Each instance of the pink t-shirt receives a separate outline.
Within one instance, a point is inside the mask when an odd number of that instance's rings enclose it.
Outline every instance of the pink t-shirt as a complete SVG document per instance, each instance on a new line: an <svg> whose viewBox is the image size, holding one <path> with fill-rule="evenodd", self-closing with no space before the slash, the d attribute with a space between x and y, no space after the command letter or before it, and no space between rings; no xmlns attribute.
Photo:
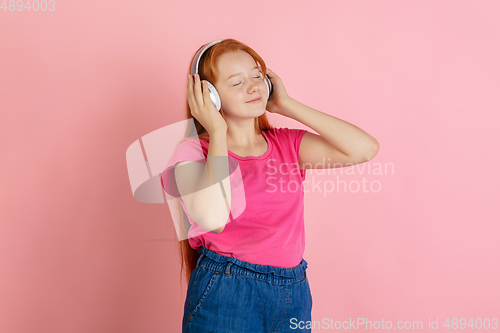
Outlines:
<svg viewBox="0 0 500 333"><path fill-rule="evenodd" d="M231 192L238 196L238 191L244 191L244 206L234 219L230 216L222 232L218 233L208 232L190 218L182 199L179 198L192 225L188 232L189 242L193 249L199 249L201 245L222 255L257 264L286 268L296 267L301 262L305 247L304 212L304 195L302 183L305 179L306 171L298 168L298 154L301 140L306 131L301 129L273 128L262 132L268 144L268 150L261 156L241 157L228 150L230 170ZM203 163L207 156L209 142L196 139L186 139L178 145L166 168L162 174L162 185L165 189L163 181L175 180L169 168L182 161L195 161ZM236 201L232 201L231 212L238 210ZM240 178L239 183L232 178Z"/></svg>

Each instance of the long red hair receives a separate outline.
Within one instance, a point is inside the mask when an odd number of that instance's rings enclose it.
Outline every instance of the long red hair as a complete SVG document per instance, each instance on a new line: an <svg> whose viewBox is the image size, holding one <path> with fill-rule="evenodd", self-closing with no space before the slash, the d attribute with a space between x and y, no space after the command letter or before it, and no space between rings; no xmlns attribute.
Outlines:
<svg viewBox="0 0 500 333"><path fill-rule="evenodd" d="M201 80L206 80L214 84L217 82L218 76L215 65L220 56L228 52L245 51L253 57L257 64L261 64L260 65L264 78L267 73L267 69L264 60L250 47L234 39L226 39L223 41L215 44L209 49L205 51L200 60L198 69ZM185 271L186 282L189 282L190 277L195 267L200 254L190 246L189 239L184 239L179 242L179 251L181 262L181 280L182 278L182 272ZM179 201L176 199L177 215L180 220L179 226L182 236L187 234L191 225ZM269 122L265 113L255 119L255 126L256 134L261 134L262 130L272 129L273 127ZM189 104L186 99L186 118L189 119L193 118L194 124L199 137L204 136L208 136L208 133L198 120L192 116ZM191 65L194 59L194 54L189 66L188 73L190 74ZM220 112L225 120L223 107ZM196 54L204 45L195 52Z"/></svg>

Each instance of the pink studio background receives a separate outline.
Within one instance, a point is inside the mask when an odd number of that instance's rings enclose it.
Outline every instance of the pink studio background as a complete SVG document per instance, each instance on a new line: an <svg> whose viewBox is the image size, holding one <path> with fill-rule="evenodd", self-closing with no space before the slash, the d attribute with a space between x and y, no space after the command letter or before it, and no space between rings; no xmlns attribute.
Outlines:
<svg viewBox="0 0 500 333"><path fill-rule="evenodd" d="M323 183L340 180L353 184L353 191L327 193L316 191L305 194L306 258L313 299L313 319L392 321L422 321L427 330L429 320L439 319L439 331L445 331L445 318L500 318L499 172L498 129L500 102L500 24L497 19L500 5L497 1L291 1L237 3L230 1L192 2L131 2L109 1L55 2L55 12L0 11L0 137L1 141L0 280L0 332L180 332L186 285L179 283L180 262L168 205L139 203L132 197L125 158L126 149L141 136L184 119L186 75L191 57L202 44L221 38L235 38L253 47L282 79L290 96L309 106L349 122L371 134L381 143L378 155L368 163L345 169L308 171L307 180ZM268 114L273 126L311 129L289 118ZM365 180L368 191L354 191Z"/></svg>

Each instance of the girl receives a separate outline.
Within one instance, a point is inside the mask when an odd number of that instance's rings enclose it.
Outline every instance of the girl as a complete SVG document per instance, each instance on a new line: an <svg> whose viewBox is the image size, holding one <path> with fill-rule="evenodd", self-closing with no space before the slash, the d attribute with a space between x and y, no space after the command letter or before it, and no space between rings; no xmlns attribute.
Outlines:
<svg viewBox="0 0 500 333"><path fill-rule="evenodd" d="M191 60L191 71L187 81L187 118L194 121L199 141L185 140L179 144L162 176L162 187L164 179L175 179L183 214L188 230L187 238L180 242L181 272L185 264L188 284L182 327L182 332L310 332L312 300L306 272L307 263L302 257L305 246L303 188L305 169L341 167L366 162L378 153L378 141L357 127L334 117L308 107L288 96L281 79L267 67L263 59L250 47L234 39L225 39L203 45ZM316 131L319 135L301 129L275 128L268 122L266 111L293 118ZM197 155L194 148L196 144L202 148L203 156ZM235 207L239 206L244 208L235 215ZM240 174L242 183L233 178Z"/></svg>

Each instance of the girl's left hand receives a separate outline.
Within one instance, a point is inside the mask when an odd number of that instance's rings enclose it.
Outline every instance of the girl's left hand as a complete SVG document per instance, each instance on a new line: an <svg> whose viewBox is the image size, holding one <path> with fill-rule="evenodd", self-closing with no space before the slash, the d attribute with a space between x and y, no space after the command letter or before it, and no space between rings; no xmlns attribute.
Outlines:
<svg viewBox="0 0 500 333"><path fill-rule="evenodd" d="M288 95L283 84L281 79L272 71L267 67L267 73L273 86L273 91L270 98L267 102L266 110L272 113L281 113L287 101L291 99Z"/></svg>

